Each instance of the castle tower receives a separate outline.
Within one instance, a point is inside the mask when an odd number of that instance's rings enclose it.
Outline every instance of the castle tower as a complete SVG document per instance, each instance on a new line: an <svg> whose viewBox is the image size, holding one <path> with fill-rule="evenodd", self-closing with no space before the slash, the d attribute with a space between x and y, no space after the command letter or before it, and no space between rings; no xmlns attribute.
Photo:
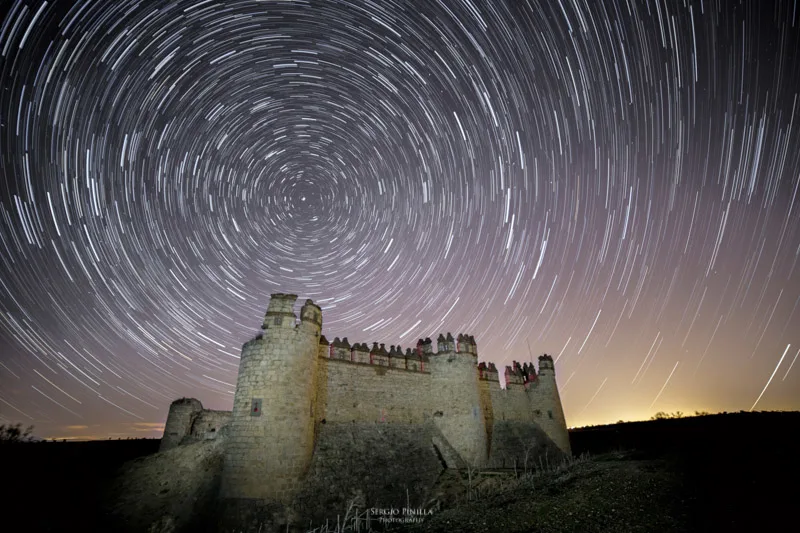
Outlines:
<svg viewBox="0 0 800 533"><path fill-rule="evenodd" d="M434 416L434 422L448 441L468 465L481 467L487 463L487 435L481 401L477 362L477 350L473 344L464 343L460 351L456 351L456 342L449 332L446 337L441 334L437 341L439 352L435 355L430 357L431 387L432 404L438 406Z"/></svg>
<svg viewBox="0 0 800 533"><path fill-rule="evenodd" d="M181 398L173 402L170 406L168 415L160 445L159 452L166 451L179 445L182 439L190 433L194 418L203 410L203 406L199 400L192 398Z"/></svg>
<svg viewBox="0 0 800 533"><path fill-rule="evenodd" d="M225 452L221 489L221 498L288 502L298 488L310 465L314 441L313 404L316 374L316 365L322 321L321 309L310 300L306 300L300 314L300 323L296 324L294 306L297 296L288 294L272 294L262 327L263 335L243 345L231 422L229 426L229 439Z"/></svg>
<svg viewBox="0 0 800 533"><path fill-rule="evenodd" d="M544 431L565 454L571 455L571 450L568 431L556 382L553 358L545 354L538 358L539 362L538 383L534 394L528 395L532 405L532 409L539 410L542 414L536 419Z"/></svg>

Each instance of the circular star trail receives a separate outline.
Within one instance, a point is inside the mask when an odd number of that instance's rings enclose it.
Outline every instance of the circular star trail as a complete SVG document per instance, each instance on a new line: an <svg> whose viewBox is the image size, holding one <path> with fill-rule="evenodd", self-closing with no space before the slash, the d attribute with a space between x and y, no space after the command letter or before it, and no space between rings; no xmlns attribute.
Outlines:
<svg viewBox="0 0 800 533"><path fill-rule="evenodd" d="M0 418L34 424L44 437L158 436L171 399L194 396L211 408L230 409L241 345L257 331L271 292L294 292L323 306L325 335L411 347L417 339L448 331L474 334L481 359L504 365L552 353L569 425L649 417L656 411L800 408L797 359L800 342L800 201L800 54L800 14L794 2L534 1L302 1L40 2L13 0L0 15L0 251Z"/></svg>

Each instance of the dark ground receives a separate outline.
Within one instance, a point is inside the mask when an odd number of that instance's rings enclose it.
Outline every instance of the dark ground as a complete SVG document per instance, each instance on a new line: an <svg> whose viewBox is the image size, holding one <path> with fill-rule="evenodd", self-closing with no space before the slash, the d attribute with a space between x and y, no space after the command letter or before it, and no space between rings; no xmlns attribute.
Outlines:
<svg viewBox="0 0 800 533"><path fill-rule="evenodd" d="M1 487L4 512L0 524L0 531L15 533L62 532L72 531L97 532L108 531L101 521L107 486L113 478L114 472L124 463L137 457L156 453L160 444L159 439L137 439L78 442L43 442L0 445L0 469L3 479Z"/></svg>
<svg viewBox="0 0 800 533"><path fill-rule="evenodd" d="M534 476L528 483L505 492L491 491L457 508L437 513L420 527L404 529L409 532L612 532L778 532L799 530L795 513L800 486L800 412L754 413L741 412L697 417L617 424L572 430L570 436L573 453L576 457L587 452L591 457L561 471Z"/></svg>
<svg viewBox="0 0 800 533"><path fill-rule="evenodd" d="M757 413L742 412L687 418L638 422L571 431L571 442L575 455L585 452L596 453L617 449L637 450L642 457L663 458L682 492L688 499L689 531L768 532L793 531L797 527L795 513L800 485L800 412L767 412Z"/></svg>
<svg viewBox="0 0 800 533"><path fill-rule="evenodd" d="M796 530L795 511L800 485L800 413L739 413L632 423L572 430L571 439L574 456L588 453L590 458L559 471L538 474L520 482L513 480L497 481L484 474L470 502L437 512L421 526L396 531L457 532L499 531L518 532L670 532L674 531L723 532L773 532ZM128 460L156 452L159 440L123 440L76 443L36 443L0 446L3 514L0 530L15 532L109 531L104 524L102 506L109 496L107 489L116 469Z"/></svg>

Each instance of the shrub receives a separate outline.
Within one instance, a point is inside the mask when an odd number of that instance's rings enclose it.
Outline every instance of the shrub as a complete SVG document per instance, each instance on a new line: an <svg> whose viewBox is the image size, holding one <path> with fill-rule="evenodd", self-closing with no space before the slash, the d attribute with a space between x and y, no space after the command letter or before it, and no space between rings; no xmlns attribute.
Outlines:
<svg viewBox="0 0 800 533"><path fill-rule="evenodd" d="M0 425L0 443L5 444L10 444L24 442L29 442L33 440L31 434L33 430L34 426L30 426L23 431L21 423L15 425L10 424L6 425Z"/></svg>

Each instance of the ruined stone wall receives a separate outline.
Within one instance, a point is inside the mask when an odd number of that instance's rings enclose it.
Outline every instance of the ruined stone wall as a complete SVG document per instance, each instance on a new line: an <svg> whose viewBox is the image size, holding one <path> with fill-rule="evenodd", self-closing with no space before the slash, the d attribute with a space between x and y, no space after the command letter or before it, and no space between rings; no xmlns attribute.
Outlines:
<svg viewBox="0 0 800 533"><path fill-rule="evenodd" d="M433 405L430 400L431 378L429 373L417 372L397 368L359 363L319 356L317 374L317 411L315 417L317 421L336 422L365 422L420 423L431 418Z"/></svg>
<svg viewBox="0 0 800 533"><path fill-rule="evenodd" d="M173 448L179 445L184 438L190 435L192 424L196 415L203 410L202 403L198 400L191 398L182 398L171 403L160 446L159 451L165 451Z"/></svg>
<svg viewBox="0 0 800 533"><path fill-rule="evenodd" d="M195 441L204 440L208 440L216 438L221 428L230 422L232 414L230 411L204 410L195 415L192 425L190 434L190 438Z"/></svg>

